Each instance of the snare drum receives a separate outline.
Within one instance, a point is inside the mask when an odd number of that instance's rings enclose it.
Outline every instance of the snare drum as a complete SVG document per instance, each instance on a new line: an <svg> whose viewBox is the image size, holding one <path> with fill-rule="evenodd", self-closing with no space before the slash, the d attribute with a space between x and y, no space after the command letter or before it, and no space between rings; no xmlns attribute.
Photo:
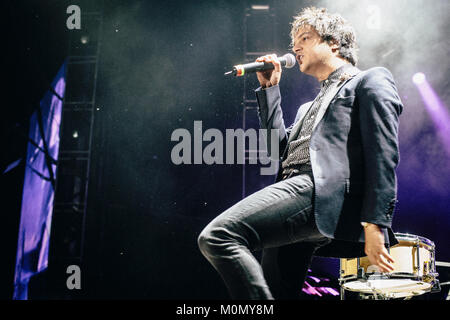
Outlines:
<svg viewBox="0 0 450 320"><path fill-rule="evenodd" d="M398 242L400 243L390 248L389 252L395 262L392 264L394 269L391 273L378 273L378 267L371 265L367 257L347 259L340 259L340 284L346 290L371 294L376 293L391 298L395 298L408 297L425 293L430 291L436 280L437 275L435 265L435 246L433 242L426 238L414 235L401 233L395 233Z"/></svg>

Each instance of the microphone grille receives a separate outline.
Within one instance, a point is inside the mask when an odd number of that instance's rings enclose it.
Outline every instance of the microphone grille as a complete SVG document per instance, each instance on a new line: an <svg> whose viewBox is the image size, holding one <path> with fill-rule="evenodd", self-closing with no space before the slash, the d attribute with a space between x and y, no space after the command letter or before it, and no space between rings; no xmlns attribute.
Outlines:
<svg viewBox="0 0 450 320"><path fill-rule="evenodd" d="M285 68L291 68L296 64L296 60L293 54L288 53L284 55L283 58L285 58L286 61Z"/></svg>

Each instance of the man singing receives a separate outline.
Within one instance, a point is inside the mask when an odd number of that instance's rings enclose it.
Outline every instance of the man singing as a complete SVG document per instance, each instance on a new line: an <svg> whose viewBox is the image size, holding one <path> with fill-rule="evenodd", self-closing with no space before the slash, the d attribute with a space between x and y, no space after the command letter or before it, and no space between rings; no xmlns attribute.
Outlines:
<svg viewBox="0 0 450 320"><path fill-rule="evenodd" d="M320 83L320 92L314 100L300 106L293 124L286 129L283 120L279 87L282 71L277 55L260 56L256 61L272 63L275 69L256 73L261 87L256 90L261 127L267 129L278 129L280 152L280 167L275 183L245 198L218 216L205 227L198 239L200 251L221 275L233 299L294 299L299 298L308 267L314 255L333 257L354 257L367 255L370 262L381 272L391 272L393 260L386 248L398 243L391 229L397 191L396 169L399 160L398 141L398 120L403 108L392 75L387 69L379 67L363 71L355 67L357 62L357 46L354 31L350 24L338 14L330 14L324 9L310 7L302 10L293 20L291 33L292 47L301 71L316 78ZM250 252L263 249L261 264Z"/></svg>

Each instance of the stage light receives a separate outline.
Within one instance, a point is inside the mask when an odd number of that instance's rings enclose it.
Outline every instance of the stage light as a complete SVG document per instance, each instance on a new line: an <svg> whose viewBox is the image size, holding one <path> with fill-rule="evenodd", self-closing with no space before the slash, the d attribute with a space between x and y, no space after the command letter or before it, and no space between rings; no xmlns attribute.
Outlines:
<svg viewBox="0 0 450 320"><path fill-rule="evenodd" d="M421 96L427 111L431 118L435 126L437 132L441 139L442 143L444 147L447 151L450 157L450 115L448 109L445 105L441 100L438 95L427 80L423 73L419 72L419 73L414 74L412 81L416 86Z"/></svg>
<svg viewBox="0 0 450 320"><path fill-rule="evenodd" d="M74 131L72 135L74 139L75 137L75 139L78 138L78 136L79 136L77 131Z"/></svg>
<svg viewBox="0 0 450 320"><path fill-rule="evenodd" d="M269 5L253 5L250 7L254 10L269 10L270 6L269 8Z"/></svg>
<svg viewBox="0 0 450 320"><path fill-rule="evenodd" d="M420 72L419 72L415 74L414 74L412 78L412 81L417 85L419 85L424 83L426 78L424 74Z"/></svg>
<svg viewBox="0 0 450 320"><path fill-rule="evenodd" d="M80 38L80 42L83 44L87 44L89 41L89 37L87 36L83 36Z"/></svg>

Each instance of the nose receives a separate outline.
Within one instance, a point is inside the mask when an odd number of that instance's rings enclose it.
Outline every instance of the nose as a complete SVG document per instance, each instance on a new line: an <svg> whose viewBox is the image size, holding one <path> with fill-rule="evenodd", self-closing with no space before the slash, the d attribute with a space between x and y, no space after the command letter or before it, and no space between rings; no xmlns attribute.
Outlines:
<svg viewBox="0 0 450 320"><path fill-rule="evenodd" d="M302 48L296 45L292 48L292 51L297 55L301 54L302 50Z"/></svg>
<svg viewBox="0 0 450 320"><path fill-rule="evenodd" d="M297 60L299 60L300 55L302 55L302 50L300 48L296 48L294 47L292 51L293 51L295 55Z"/></svg>

